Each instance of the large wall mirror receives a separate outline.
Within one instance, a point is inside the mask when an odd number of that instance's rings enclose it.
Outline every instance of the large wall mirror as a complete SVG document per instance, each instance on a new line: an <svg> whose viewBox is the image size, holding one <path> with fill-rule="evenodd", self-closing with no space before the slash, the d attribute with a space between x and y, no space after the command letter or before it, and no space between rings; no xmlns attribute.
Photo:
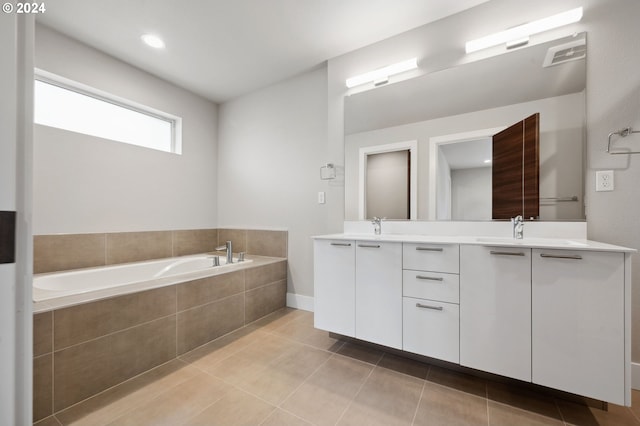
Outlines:
<svg viewBox="0 0 640 426"><path fill-rule="evenodd" d="M415 211L409 218L421 220L498 220L521 214L528 219L548 221L584 221L585 108L586 86L586 33L518 49L502 54L345 97L345 219L361 220L380 215L367 211L367 197L379 196L380 182L407 181L407 186L401 186L403 211ZM414 169L400 168L378 169L367 186L366 152L376 152L376 147L400 146L407 141L416 141ZM393 203L392 199L384 196L375 203ZM398 172L403 176L390 176Z"/></svg>

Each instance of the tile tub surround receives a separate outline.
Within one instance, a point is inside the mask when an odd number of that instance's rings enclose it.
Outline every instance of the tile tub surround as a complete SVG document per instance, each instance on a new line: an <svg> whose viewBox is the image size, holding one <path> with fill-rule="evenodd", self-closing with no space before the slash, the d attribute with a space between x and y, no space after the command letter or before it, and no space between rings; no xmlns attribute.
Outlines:
<svg viewBox="0 0 640 426"><path fill-rule="evenodd" d="M74 234L34 235L34 273L42 273L101 266L210 252L228 240L232 241L235 254L243 251L249 254L276 257L287 257L287 231L246 229L201 229L197 230L181 230Z"/></svg>
<svg viewBox="0 0 640 426"><path fill-rule="evenodd" d="M287 278L287 263L285 259L252 256L253 262L242 269L186 282L34 314L34 420L40 420L162 364L246 325L285 306Z"/></svg>

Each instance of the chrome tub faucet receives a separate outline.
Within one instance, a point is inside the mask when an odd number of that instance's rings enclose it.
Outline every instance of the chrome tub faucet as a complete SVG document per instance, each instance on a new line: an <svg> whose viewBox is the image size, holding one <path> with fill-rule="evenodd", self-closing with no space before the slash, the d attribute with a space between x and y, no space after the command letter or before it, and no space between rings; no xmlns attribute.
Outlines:
<svg viewBox="0 0 640 426"><path fill-rule="evenodd" d="M217 247L216 246L215 251L226 251L226 263L229 264L233 263L233 257L232 242L228 240L224 246Z"/></svg>

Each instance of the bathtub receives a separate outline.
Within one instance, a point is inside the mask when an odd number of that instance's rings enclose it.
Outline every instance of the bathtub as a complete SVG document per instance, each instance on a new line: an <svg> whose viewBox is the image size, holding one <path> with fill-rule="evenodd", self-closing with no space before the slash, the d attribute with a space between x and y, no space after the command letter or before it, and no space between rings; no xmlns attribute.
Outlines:
<svg viewBox="0 0 640 426"><path fill-rule="evenodd" d="M252 262L251 258L239 263L226 264L226 256L219 256L220 266L213 266L213 255L195 255L141 262L131 263L69 271L41 274L34 276L33 283L33 302L40 302L66 296L81 294L126 286L134 287L138 284L150 284L167 285L179 282L179 278L183 276L187 279L195 279L217 274L227 269ZM236 257L233 262L237 262Z"/></svg>

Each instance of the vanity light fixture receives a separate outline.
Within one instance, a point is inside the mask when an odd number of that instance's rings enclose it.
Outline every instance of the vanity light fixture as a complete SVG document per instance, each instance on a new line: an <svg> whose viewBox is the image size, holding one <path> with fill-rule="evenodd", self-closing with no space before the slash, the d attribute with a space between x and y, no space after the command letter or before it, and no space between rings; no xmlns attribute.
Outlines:
<svg viewBox="0 0 640 426"><path fill-rule="evenodd" d="M151 34L145 34L141 36L142 41L149 46L157 49L161 49L165 47L165 44L163 40L159 37L155 35Z"/></svg>
<svg viewBox="0 0 640 426"><path fill-rule="evenodd" d="M377 86L388 82L388 78L393 75L418 68L417 62L417 58L413 58L408 60L391 65L372 71L346 79L346 88L350 88L367 83L372 82Z"/></svg>
<svg viewBox="0 0 640 426"><path fill-rule="evenodd" d="M527 44L530 36L536 34L580 21L583 15L583 8L579 7L554 15L509 29L467 42L465 47L466 53L470 53L487 48L502 44L506 44L508 48L515 48Z"/></svg>

